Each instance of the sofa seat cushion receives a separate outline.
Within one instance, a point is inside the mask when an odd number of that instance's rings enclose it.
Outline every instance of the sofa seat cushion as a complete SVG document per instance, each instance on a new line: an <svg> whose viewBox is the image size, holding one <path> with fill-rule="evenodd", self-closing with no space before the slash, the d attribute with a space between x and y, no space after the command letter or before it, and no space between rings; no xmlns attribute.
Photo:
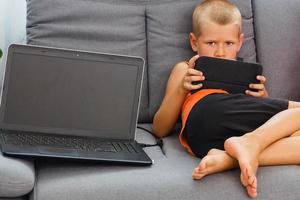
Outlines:
<svg viewBox="0 0 300 200"><path fill-rule="evenodd" d="M157 147L153 147L145 149L149 156L154 160L154 164L149 167L121 166L92 163L59 161L50 161L38 163L37 168L38 178L34 194L34 199L53 200L59 199L86 200L93 200L97 199L106 200L129 200L136 199L151 200L155 199L164 200L176 199L180 200L211 199L234 200L249 199L246 193L240 183L239 176L239 170L233 170L209 176L204 178L200 181L194 181L191 177L191 173L200 160L187 154L180 145L176 133L164 139L166 156L162 155L161 150ZM259 186L259 190L258 199L270 200L273 199L296 199L300 196L300 192L298 188L300 181L300 166L283 166L281 167L270 167L260 168L258 172ZM139 130L137 139L141 142L154 142L151 135L143 131Z"/></svg>
<svg viewBox="0 0 300 200"><path fill-rule="evenodd" d="M24 195L28 193L33 190L35 179L35 171L33 163L33 161L29 160L25 160L3 156L1 152L0 153L0 197L19 197Z"/></svg>

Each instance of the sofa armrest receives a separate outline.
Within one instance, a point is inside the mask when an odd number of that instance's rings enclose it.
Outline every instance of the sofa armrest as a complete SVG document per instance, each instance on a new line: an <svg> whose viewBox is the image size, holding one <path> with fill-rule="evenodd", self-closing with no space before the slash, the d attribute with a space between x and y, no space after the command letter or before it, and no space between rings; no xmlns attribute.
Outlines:
<svg viewBox="0 0 300 200"><path fill-rule="evenodd" d="M27 160L23 160L15 158L12 158L4 156L0 152L0 197L19 197L28 194L33 189L35 180L35 172L34 165L33 161Z"/></svg>

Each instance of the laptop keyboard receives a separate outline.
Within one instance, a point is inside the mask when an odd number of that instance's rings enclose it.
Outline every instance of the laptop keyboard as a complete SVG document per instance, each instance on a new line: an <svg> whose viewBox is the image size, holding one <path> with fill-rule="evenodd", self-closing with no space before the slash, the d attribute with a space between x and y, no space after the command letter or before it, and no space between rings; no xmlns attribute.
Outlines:
<svg viewBox="0 0 300 200"><path fill-rule="evenodd" d="M128 142L109 142L100 140L96 138L84 138L68 136L63 136L41 135L29 133L17 133L9 131L10 132L5 132L1 131L1 136L4 142L8 144L20 145L27 146L47 146L51 147L69 149L83 151L109 152L115 152L115 153L119 152L136 153L138 152L132 143Z"/></svg>

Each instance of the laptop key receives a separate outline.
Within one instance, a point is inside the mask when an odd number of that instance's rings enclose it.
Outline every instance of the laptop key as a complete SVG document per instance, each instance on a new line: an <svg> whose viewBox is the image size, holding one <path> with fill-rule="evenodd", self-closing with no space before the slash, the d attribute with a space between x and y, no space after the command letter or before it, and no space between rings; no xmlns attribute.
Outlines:
<svg viewBox="0 0 300 200"><path fill-rule="evenodd" d="M122 151L122 150L118 143L116 142L112 142L112 144L116 150L118 152Z"/></svg>
<svg viewBox="0 0 300 200"><path fill-rule="evenodd" d="M125 145L127 149L130 153L134 153L135 151L131 145L130 143L125 143Z"/></svg>

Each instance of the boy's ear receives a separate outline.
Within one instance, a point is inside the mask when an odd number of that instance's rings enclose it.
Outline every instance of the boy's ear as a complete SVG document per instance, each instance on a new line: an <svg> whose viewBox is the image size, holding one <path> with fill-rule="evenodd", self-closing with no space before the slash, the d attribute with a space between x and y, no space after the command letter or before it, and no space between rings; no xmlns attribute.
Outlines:
<svg viewBox="0 0 300 200"><path fill-rule="evenodd" d="M239 52L241 48L244 41L244 35L242 32L239 37L239 45L238 50Z"/></svg>
<svg viewBox="0 0 300 200"><path fill-rule="evenodd" d="M194 33L191 32L189 35L190 44L192 48L193 51L196 52L197 52L198 48L197 47L197 38Z"/></svg>

